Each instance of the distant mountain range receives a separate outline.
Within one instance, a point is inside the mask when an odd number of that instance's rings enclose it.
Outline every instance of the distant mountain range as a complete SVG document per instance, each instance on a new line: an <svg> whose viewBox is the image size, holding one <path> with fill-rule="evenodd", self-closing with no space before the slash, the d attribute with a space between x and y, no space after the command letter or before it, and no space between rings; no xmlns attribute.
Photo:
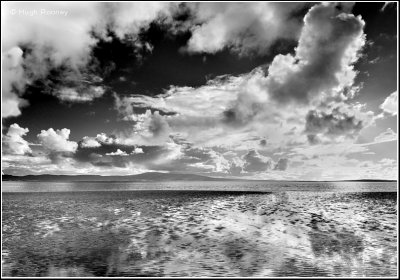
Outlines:
<svg viewBox="0 0 400 280"><path fill-rule="evenodd" d="M166 173L150 172L140 174L125 176L111 176L89 175L52 175L48 174L19 176L7 175L2 175L2 181L62 181L66 182L71 181L103 181L101 182L110 181L137 182L166 181L250 181L247 179L225 178L218 178L200 175L192 174ZM337 181L380 182L396 182L396 180L367 179L360 179L358 180L339 180ZM277 181L275 180L254 180L257 181ZM331 182L329 181L319 181L322 182Z"/></svg>
<svg viewBox="0 0 400 280"><path fill-rule="evenodd" d="M35 175L18 176L8 175L2 175L2 180L5 181L104 181L114 181L135 182L158 181L222 181L231 180L233 179L216 178L205 176L193 174L183 174L167 173L149 172L135 175L123 176L111 176L89 175L49 175L51 174Z"/></svg>

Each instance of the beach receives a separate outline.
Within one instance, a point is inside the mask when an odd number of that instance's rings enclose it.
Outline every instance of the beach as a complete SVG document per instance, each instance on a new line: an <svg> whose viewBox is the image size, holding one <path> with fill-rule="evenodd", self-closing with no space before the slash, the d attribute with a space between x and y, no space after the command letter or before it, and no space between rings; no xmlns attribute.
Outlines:
<svg viewBox="0 0 400 280"><path fill-rule="evenodd" d="M297 191L257 193L212 191L112 191L106 192L84 191L78 192L3 193L3 276L108 276L205 277L221 276L242 277L332 276L353 277L396 276L397 270L397 192L311 192Z"/></svg>

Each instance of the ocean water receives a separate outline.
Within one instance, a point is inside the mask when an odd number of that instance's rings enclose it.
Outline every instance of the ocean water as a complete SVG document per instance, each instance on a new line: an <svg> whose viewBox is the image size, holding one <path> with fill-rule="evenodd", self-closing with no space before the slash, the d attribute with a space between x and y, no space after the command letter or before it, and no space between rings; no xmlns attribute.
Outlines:
<svg viewBox="0 0 400 280"><path fill-rule="evenodd" d="M288 277L293 276L324 277L358 277L397 276L397 183L374 183L342 182L338 183L260 182L166 182L160 183L86 182L64 183L42 182L3 182L2 203L2 276L45 276L49 277L94 276L213 277Z"/></svg>

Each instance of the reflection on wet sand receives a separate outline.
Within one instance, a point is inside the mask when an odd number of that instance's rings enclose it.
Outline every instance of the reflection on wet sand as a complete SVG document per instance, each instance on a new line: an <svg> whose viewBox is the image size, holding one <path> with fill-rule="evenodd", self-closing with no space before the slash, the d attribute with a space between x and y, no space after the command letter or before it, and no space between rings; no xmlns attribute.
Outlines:
<svg viewBox="0 0 400 280"><path fill-rule="evenodd" d="M76 276L242 276L264 277L271 276L395 276L397 269L396 193L336 193L297 192L256 194L201 192L196 193L184 192L170 193L111 192L107 194L90 192L84 193L3 194L3 276L51 276L55 277Z"/></svg>

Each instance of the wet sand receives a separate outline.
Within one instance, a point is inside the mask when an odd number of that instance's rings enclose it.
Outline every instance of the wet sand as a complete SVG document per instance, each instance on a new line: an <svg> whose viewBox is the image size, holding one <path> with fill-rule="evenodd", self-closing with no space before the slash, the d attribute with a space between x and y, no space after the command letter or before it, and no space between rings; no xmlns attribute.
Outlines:
<svg viewBox="0 0 400 280"><path fill-rule="evenodd" d="M242 276L263 277L296 276L347 276L352 277L397 276L397 192L353 193L315 192L234 193L224 192L113 192L100 192L38 193L3 193L3 276L172 276L183 277Z"/></svg>

